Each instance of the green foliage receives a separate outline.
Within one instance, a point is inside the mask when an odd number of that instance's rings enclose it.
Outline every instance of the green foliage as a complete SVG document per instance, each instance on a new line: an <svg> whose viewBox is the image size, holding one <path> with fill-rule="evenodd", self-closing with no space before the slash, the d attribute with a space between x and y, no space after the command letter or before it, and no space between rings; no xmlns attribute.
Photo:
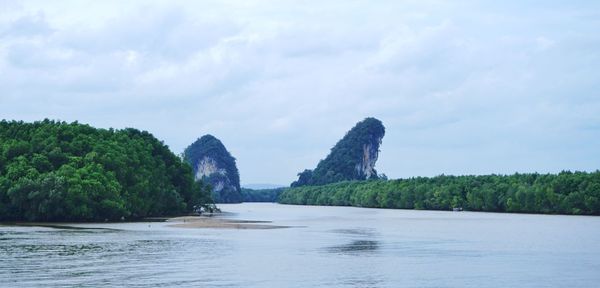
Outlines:
<svg viewBox="0 0 600 288"><path fill-rule="evenodd" d="M133 129L115 130L96 129L87 125L46 120L32 123L28 123L2 120L0 126L0 220L59 221L93 221L168 215L190 211L194 205L210 201L209 188L193 181L191 168L148 132Z"/></svg>
<svg viewBox="0 0 600 288"><path fill-rule="evenodd" d="M277 202L280 194L283 192L284 188L264 189L254 189L242 188L243 202Z"/></svg>
<svg viewBox="0 0 600 288"><path fill-rule="evenodd" d="M384 208L442 210L457 208L474 211L534 213L600 215L600 171L590 173L565 171L558 174L530 174L467 176L440 176L429 178L420 177L407 179L391 180L348 181L320 186L308 186L288 188L280 195L279 202L287 204L352 206Z"/></svg>
<svg viewBox="0 0 600 288"><path fill-rule="evenodd" d="M299 179L291 184L292 187L298 187L308 185L320 185L349 180L365 180L366 176L361 169L356 169L363 164L365 153L365 147L370 147L369 153L370 159L376 160L381 140L385 134L385 129L381 121L374 118L367 118L358 123L332 148L330 153L325 159L320 161L314 170L305 170L298 174ZM371 178L378 179L377 174L375 170Z"/></svg>
<svg viewBox="0 0 600 288"><path fill-rule="evenodd" d="M238 170L235 162L235 158L228 152L222 142L212 135L204 135L189 146L184 151L183 157L185 161L193 167L193 173L197 175L198 163L207 157L213 160L219 169L224 169L225 174L215 173L209 175L205 175L202 180L210 184L213 188L217 187L219 183L223 184L222 189L213 189L212 198L218 203L237 203L242 202L242 197Z"/></svg>

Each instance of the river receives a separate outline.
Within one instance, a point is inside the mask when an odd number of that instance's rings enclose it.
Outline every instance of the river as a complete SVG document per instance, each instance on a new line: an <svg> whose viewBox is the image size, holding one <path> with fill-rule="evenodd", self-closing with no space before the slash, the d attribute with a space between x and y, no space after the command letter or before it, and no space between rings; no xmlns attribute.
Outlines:
<svg viewBox="0 0 600 288"><path fill-rule="evenodd" d="M374 209L343 207L292 206L266 203L219 205L233 219L272 221L274 225L292 226L280 229L206 229L170 227L168 222L138 223L78 224L71 228L0 226L0 287L89 287L108 286L131 287L598 287L600 280L600 217Z"/></svg>

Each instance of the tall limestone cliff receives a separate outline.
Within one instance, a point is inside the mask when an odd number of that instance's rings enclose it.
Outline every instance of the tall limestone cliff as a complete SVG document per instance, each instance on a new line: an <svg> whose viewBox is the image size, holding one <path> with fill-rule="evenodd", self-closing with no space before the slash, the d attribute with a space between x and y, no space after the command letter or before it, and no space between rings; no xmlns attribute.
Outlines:
<svg viewBox="0 0 600 288"><path fill-rule="evenodd" d="M325 159L320 161L314 170L306 170L298 174L299 179L291 184L292 187L311 185L320 185L348 180L354 180L377 179L378 177L375 166L378 156L380 146L385 133L385 128L380 120L373 118L367 118L358 123L332 148L330 153Z"/></svg>
<svg viewBox="0 0 600 288"><path fill-rule="evenodd" d="M195 179L204 181L210 184L213 189L213 198L216 203L238 203L242 201L242 197L238 170L236 166L235 159L226 149L220 140L211 135L204 135L184 150L184 159L192 166Z"/></svg>

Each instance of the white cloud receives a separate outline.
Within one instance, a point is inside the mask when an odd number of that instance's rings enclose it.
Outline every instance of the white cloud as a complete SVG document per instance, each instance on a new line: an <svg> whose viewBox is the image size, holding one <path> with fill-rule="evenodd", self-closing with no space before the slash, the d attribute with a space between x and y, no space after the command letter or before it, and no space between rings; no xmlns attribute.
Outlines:
<svg viewBox="0 0 600 288"><path fill-rule="evenodd" d="M163 140L177 153L202 134L210 133L222 139L238 160L243 182L290 183L298 171L315 166L342 135L358 121L370 115L382 119L387 128L378 169L391 177L462 173L505 173L517 171L555 171L563 169L597 169L600 119L599 73L600 49L599 23L591 11L598 11L595 4L551 4L541 8L523 4L422 1L393 1L378 4L359 1L334 1L325 3L244 1L98 2L66 2L26 1L18 4L3 1L0 16L0 116L10 119L36 120L48 117L84 122L103 127L136 127L150 131Z"/></svg>

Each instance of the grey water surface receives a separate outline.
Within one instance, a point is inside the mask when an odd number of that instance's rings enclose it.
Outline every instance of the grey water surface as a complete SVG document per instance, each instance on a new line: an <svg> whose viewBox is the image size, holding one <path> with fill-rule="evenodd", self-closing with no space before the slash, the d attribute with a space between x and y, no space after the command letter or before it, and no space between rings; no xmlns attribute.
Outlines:
<svg viewBox="0 0 600 288"><path fill-rule="evenodd" d="M0 287L89 287L108 286L131 287L600 287L600 217L399 210L341 207L292 206L267 203L221 204L223 211L233 212L225 216L235 219L273 221L274 225L292 226L291 228L259 230L245 229L205 229L168 227L169 223L134 223L78 224L63 228L11 226L0 226Z"/></svg>

